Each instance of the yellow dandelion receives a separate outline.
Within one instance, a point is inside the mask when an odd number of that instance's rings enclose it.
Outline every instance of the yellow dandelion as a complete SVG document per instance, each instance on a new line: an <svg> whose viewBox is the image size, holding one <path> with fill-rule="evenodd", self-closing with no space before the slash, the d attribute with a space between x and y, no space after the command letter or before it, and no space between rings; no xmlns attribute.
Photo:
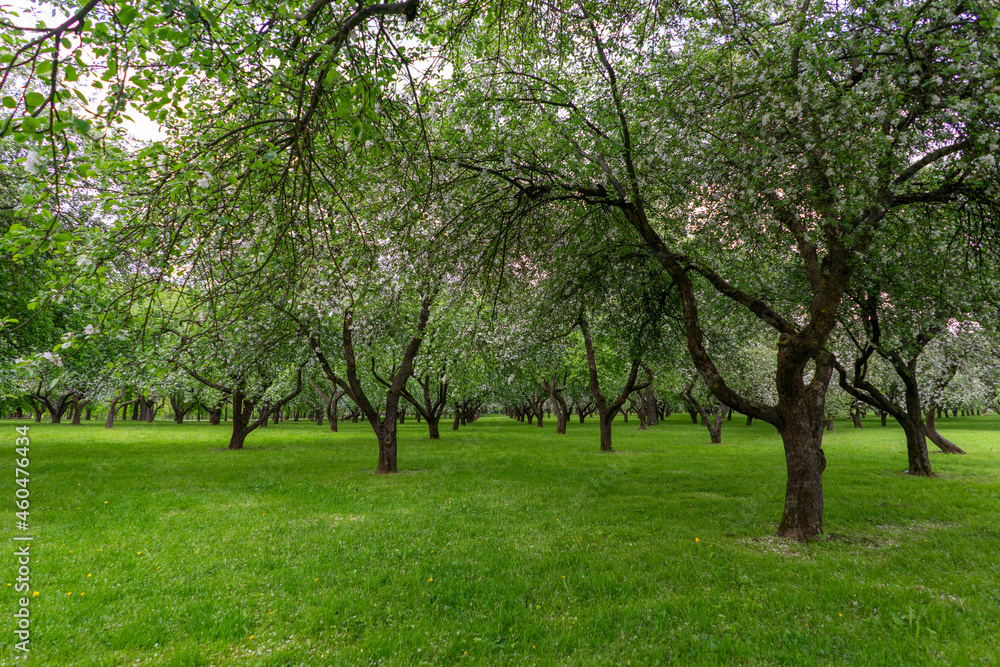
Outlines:
<svg viewBox="0 0 1000 667"><path fill-rule="evenodd" d="M839 617L843 617L843 614L841 613L838 614Z"/></svg>
<svg viewBox="0 0 1000 667"><path fill-rule="evenodd" d="M92 576L92 574L88 573L87 576L87 578L91 578Z"/></svg>
<svg viewBox="0 0 1000 667"><path fill-rule="evenodd" d="M104 504L108 504L108 501L104 501Z"/></svg>
<svg viewBox="0 0 1000 667"><path fill-rule="evenodd" d="M34 597L39 595L39 593L40 592L36 591L31 595Z"/></svg>
<svg viewBox="0 0 1000 667"><path fill-rule="evenodd" d="M86 594L83 592L80 593L81 597L82 596Z"/></svg>
<svg viewBox="0 0 1000 667"><path fill-rule="evenodd" d="M256 635L250 635L249 638L251 640L253 640L255 636Z"/></svg>
<svg viewBox="0 0 1000 667"><path fill-rule="evenodd" d="M316 578L315 581L318 582L319 580L319 578Z"/></svg>
<svg viewBox="0 0 1000 667"><path fill-rule="evenodd" d="M695 542L700 542L700 539L696 537L695 540Z"/></svg>
<svg viewBox="0 0 1000 667"><path fill-rule="evenodd" d="M433 577L430 577L428 580L428 582L433 582Z"/></svg>
<svg viewBox="0 0 1000 667"><path fill-rule="evenodd" d="M137 555L141 554L142 552L140 549L138 552L137 550Z"/></svg>
<svg viewBox="0 0 1000 667"><path fill-rule="evenodd" d="M72 594L72 592L67 592L67 596L71 596Z"/></svg>

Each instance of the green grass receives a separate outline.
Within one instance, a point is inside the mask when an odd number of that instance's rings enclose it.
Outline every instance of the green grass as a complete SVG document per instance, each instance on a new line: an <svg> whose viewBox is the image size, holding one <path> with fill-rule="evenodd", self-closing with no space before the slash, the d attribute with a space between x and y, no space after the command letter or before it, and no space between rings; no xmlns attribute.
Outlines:
<svg viewBox="0 0 1000 667"><path fill-rule="evenodd" d="M771 426L733 421L723 429L724 445L709 445L707 431L681 416L645 433L617 421L614 437L618 454L600 455L596 422L570 424L568 436L492 416L431 442L422 423L401 426L399 475L374 476L375 441L367 425L344 424L340 435L302 421L253 432L245 452L226 451L227 426L119 423L110 433L94 422L81 427L31 424L32 591L32 643L28 661L15 661L12 614L18 595L9 587L0 632L0 664L69 665L245 665L460 664L515 665L730 664L993 664L1000 653L1000 417L941 419L938 429L969 452L968 456L931 455L938 478L919 479L900 474L907 464L901 431L869 421L861 431L840 420L826 440L826 541L804 545L773 538L783 503L784 465L780 442ZM0 422L4 456L3 582L14 582L13 448L15 421Z"/></svg>

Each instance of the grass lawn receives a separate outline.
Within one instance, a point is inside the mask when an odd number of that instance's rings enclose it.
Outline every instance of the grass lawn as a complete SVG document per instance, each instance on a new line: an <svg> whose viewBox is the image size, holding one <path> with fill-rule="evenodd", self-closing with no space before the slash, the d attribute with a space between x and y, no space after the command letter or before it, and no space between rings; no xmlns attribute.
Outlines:
<svg viewBox="0 0 1000 667"><path fill-rule="evenodd" d="M997 664L1000 648L1000 416L941 419L938 429L970 454L931 456L938 478L903 476L907 458L901 430L869 421L858 431L843 419L827 437L825 541L802 545L773 537L782 509L785 475L781 443L772 426L731 421L723 430L723 445L708 445L708 433L682 414L647 432L616 421L613 454L599 454L597 422L571 423L566 435L493 415L429 442L423 423L400 427L399 475L375 476L376 444L366 424L343 424L339 435L306 422L269 426L250 435L245 452L227 452L228 426L153 424L30 425L31 557L31 650L27 660L16 660L13 611L19 594L8 587L0 637L0 665L286 665L417 664L558 665L699 664L810 665ZM15 581L14 426L28 422L0 422L4 469L3 578L8 586Z"/></svg>

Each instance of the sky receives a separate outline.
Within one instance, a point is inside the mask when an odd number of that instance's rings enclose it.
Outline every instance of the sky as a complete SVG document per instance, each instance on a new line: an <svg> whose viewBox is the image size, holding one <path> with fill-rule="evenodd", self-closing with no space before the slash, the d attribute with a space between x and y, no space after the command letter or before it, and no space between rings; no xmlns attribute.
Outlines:
<svg viewBox="0 0 1000 667"><path fill-rule="evenodd" d="M47 26L55 26L66 20L66 14L56 10L52 5L44 2L33 3L26 0L10 0L0 3L0 11L15 11L20 15L19 19L15 19L15 24L25 26L32 25L37 21L41 21ZM142 141L152 141L165 139L167 135L159 125L134 109L130 107L127 113L135 120L124 120L123 127L132 139ZM88 99L92 100L91 111L95 108L107 91L91 87L86 79L82 78L74 87L78 88Z"/></svg>

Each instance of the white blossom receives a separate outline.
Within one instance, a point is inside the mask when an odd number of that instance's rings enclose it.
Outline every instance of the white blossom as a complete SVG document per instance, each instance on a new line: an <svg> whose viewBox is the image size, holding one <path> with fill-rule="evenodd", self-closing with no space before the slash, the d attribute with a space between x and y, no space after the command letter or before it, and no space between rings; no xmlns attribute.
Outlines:
<svg viewBox="0 0 1000 667"><path fill-rule="evenodd" d="M36 173L41 160L40 155L34 151L28 151L25 163L25 169L30 173Z"/></svg>

